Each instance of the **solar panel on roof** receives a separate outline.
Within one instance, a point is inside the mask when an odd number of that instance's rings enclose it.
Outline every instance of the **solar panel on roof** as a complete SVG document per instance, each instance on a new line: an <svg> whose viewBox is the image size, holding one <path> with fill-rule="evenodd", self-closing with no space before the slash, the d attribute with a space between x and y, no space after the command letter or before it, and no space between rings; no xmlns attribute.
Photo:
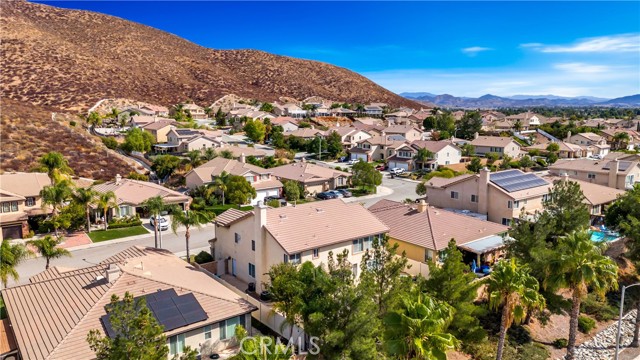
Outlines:
<svg viewBox="0 0 640 360"><path fill-rule="evenodd" d="M508 192L512 192L524 190L541 186L548 185L548 182L534 174L528 173L524 173L518 170L510 170L492 174L489 180L498 186ZM494 176L495 175L501 175L499 176Z"/></svg>

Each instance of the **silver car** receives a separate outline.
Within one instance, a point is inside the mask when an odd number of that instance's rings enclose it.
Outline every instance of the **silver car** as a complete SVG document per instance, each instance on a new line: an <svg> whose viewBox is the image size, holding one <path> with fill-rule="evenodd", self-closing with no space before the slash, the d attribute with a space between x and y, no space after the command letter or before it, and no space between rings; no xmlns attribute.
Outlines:
<svg viewBox="0 0 640 360"><path fill-rule="evenodd" d="M166 218L162 217L159 217L158 220L158 228L160 231L164 231L169 229L169 224ZM155 216L152 216L150 219L150 223L151 227L155 229Z"/></svg>

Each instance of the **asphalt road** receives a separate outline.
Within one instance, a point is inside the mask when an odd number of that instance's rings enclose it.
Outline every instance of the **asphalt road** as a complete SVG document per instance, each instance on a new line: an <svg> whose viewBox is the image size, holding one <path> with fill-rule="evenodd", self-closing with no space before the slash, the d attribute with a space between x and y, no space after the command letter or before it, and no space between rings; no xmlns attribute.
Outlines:
<svg viewBox="0 0 640 360"><path fill-rule="evenodd" d="M80 268L89 266L96 264L109 257L127 248L136 245L154 247L154 234L149 234L138 238L122 242L109 242L89 248L72 251L72 256L53 260L51 262L51 266L57 266L69 268ZM13 286L28 283L30 277L45 270L45 260L39 257L27 260L19 265L17 270L20 276L20 280L16 283L10 280L8 286ZM200 229L191 229L190 248L192 254L195 254L201 250L209 248L208 241L215 236L215 229L213 225L209 225ZM163 247L179 255L183 256L186 249L185 245L184 230L178 232L177 236L170 231L163 231Z"/></svg>

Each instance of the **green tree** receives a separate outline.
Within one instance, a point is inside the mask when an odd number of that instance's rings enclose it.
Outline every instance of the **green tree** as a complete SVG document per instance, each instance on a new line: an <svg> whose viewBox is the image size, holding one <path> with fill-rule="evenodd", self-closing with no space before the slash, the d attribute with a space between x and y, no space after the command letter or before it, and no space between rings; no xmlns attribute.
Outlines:
<svg viewBox="0 0 640 360"><path fill-rule="evenodd" d="M225 194L227 191L228 186L227 186L230 176L226 171L222 171L222 172L219 176L215 177L212 184L214 189L217 189L215 190L221 193L222 206L223 205L225 205Z"/></svg>
<svg viewBox="0 0 640 360"><path fill-rule="evenodd" d="M243 129L246 134L248 138L257 143L263 143L266 133L265 125L262 121L258 120L248 119L245 124Z"/></svg>
<svg viewBox="0 0 640 360"><path fill-rule="evenodd" d="M545 306L545 300L539 292L539 284L536 278L530 275L528 268L518 265L515 259L502 261L497 264L492 272L488 282L489 302L491 308L497 310L502 308L501 321L496 359L501 360L503 355L504 345L507 330L514 322L518 323L524 320L529 309L543 309Z"/></svg>
<svg viewBox="0 0 640 360"><path fill-rule="evenodd" d="M326 137L327 151L330 158L334 159L343 152L343 148L341 136L337 132L333 131Z"/></svg>
<svg viewBox="0 0 640 360"><path fill-rule="evenodd" d="M617 132L619 133L615 133L613 137L613 141L616 145L616 149L625 149L627 145L631 139L628 133L626 132Z"/></svg>
<svg viewBox="0 0 640 360"><path fill-rule="evenodd" d="M119 144L115 138L111 137L104 137L102 138L101 139L102 143L109 149L114 150L118 148Z"/></svg>
<svg viewBox="0 0 640 360"><path fill-rule="evenodd" d="M499 166L500 169L503 170L510 169L511 167L511 162L513 159L508 155L504 154L501 162Z"/></svg>
<svg viewBox="0 0 640 360"><path fill-rule="evenodd" d="M186 229L185 235L186 255L187 261L191 263L190 252L190 228L195 227L200 228L204 225L212 221L215 216L213 214L203 210L189 210L183 211L179 208L175 208L172 212L172 216L171 227L173 232L177 235L178 226L184 226Z"/></svg>
<svg viewBox="0 0 640 360"><path fill-rule="evenodd" d="M424 164L429 160L433 158L434 154L434 153L425 148L419 148L416 153L413 157L413 159L416 163L420 163L420 169L424 168Z"/></svg>
<svg viewBox="0 0 640 360"><path fill-rule="evenodd" d="M493 163L501 157L496 153L494 152L490 152L484 155L488 159L487 162L489 165L493 165Z"/></svg>
<svg viewBox="0 0 640 360"><path fill-rule="evenodd" d="M127 133L124 141L121 146L124 151L131 152L139 152L144 153L150 151L155 141L153 137L150 133L143 130L139 128L131 128Z"/></svg>
<svg viewBox="0 0 640 360"><path fill-rule="evenodd" d="M548 164L552 164L556 162L558 160L558 156L555 152L551 152L553 153L548 154L547 159Z"/></svg>
<svg viewBox="0 0 640 360"><path fill-rule="evenodd" d="M534 166L535 164L531 158L530 156L526 155L519 160L519 166L526 170Z"/></svg>
<svg viewBox="0 0 640 360"><path fill-rule="evenodd" d="M192 150L188 152L187 151L186 156L190 165L192 169L198 166L202 163L202 157L203 153L199 150Z"/></svg>
<svg viewBox="0 0 640 360"><path fill-rule="evenodd" d="M581 302L590 290L603 296L606 291L618 289L618 268L615 262L604 254L603 245L594 243L591 239L588 231L584 230L570 232L572 233L559 239L558 245L554 250L552 257L548 261L545 272L546 278L544 286L552 289L567 288L571 291L572 305L570 314L569 335L567 350L567 360L575 359L575 346Z"/></svg>
<svg viewBox="0 0 640 360"><path fill-rule="evenodd" d="M156 220L154 223L154 240L155 248L160 248L159 239L159 229L158 227L159 223L158 218L161 216L162 212L168 210L169 208L164 202L161 196L155 196L147 199L143 202L140 205L148 211Z"/></svg>
<svg viewBox="0 0 640 360"><path fill-rule="evenodd" d="M466 165L467 170L471 171L478 174L483 167L483 165L479 157L473 157L470 163Z"/></svg>
<svg viewBox="0 0 640 360"><path fill-rule="evenodd" d="M282 126L273 126L272 131L270 137L271 141L271 145L277 149L287 149L288 145L285 138L283 134L283 130Z"/></svg>
<svg viewBox="0 0 640 360"><path fill-rule="evenodd" d="M233 159L233 154L230 150L226 149L224 149L220 151L220 155L222 158L229 159Z"/></svg>
<svg viewBox="0 0 640 360"><path fill-rule="evenodd" d="M302 297L305 290L305 283L301 282L297 266L288 262L275 265L270 268L268 274L270 281L267 288L272 297L274 310L282 314L285 319L282 326L286 323L290 328L289 337L291 339L293 332L293 326L298 325L303 305L304 305ZM284 328L279 330L283 332Z"/></svg>
<svg viewBox="0 0 640 360"><path fill-rule="evenodd" d="M89 232L91 231L90 215L91 208L96 202L98 194L91 186L87 188L77 188L72 195L72 201L77 204L83 207L85 211L86 219L86 231Z"/></svg>
<svg viewBox="0 0 640 360"><path fill-rule="evenodd" d="M133 171L131 171L127 176L126 178L128 179L142 181L149 181L149 176L145 174L140 173Z"/></svg>
<svg viewBox="0 0 640 360"><path fill-rule="evenodd" d="M19 281L19 275L16 269L19 264L34 254L22 244L11 244L8 239L0 240L0 279L3 289L7 287L9 276L15 281Z"/></svg>
<svg viewBox="0 0 640 360"><path fill-rule="evenodd" d="M86 118L87 123L92 126L97 126L102 124L102 117L97 112L93 111L89 113Z"/></svg>
<svg viewBox="0 0 640 360"><path fill-rule="evenodd" d="M352 166L352 182L354 186L360 186L364 188L374 188L375 193L375 187L380 185L382 181L382 174L376 170L373 164L362 161L360 161Z"/></svg>
<svg viewBox="0 0 640 360"><path fill-rule="evenodd" d="M241 205L249 203L251 199L255 199L257 195L256 191L250 183L242 176L230 175L226 183L227 193L226 197L229 203L239 205Z"/></svg>
<svg viewBox="0 0 640 360"><path fill-rule="evenodd" d="M104 230L107 231L108 213L109 209L117 206L116 197L115 193L112 190L107 192L101 193L98 195L96 203L99 209L103 210L104 224Z"/></svg>
<svg viewBox="0 0 640 360"><path fill-rule="evenodd" d="M59 258L64 256L71 257L71 253L67 250L58 246L60 244L60 240L52 238L49 234L43 238L35 240L28 241L27 243L35 248L36 251L46 260L45 270L50 268L50 260Z"/></svg>
<svg viewBox="0 0 640 360"><path fill-rule="evenodd" d="M222 111L221 107L219 107L215 115L216 125L219 126L226 126L227 124L226 114Z"/></svg>
<svg viewBox="0 0 640 360"><path fill-rule="evenodd" d="M285 197L287 201L295 201L300 199L301 191L300 192L300 187L298 183L294 181L285 181L283 185L283 190Z"/></svg>
<svg viewBox="0 0 640 360"><path fill-rule="evenodd" d="M427 190L426 183L424 180L416 185L416 187L415 191L417 195L422 196L426 195L427 194Z"/></svg>
<svg viewBox="0 0 640 360"><path fill-rule="evenodd" d="M67 161L61 153L57 152L49 152L41 157L39 160L39 167L36 169L39 171L46 172L53 183L55 183L66 179L68 174L73 174L72 170L69 166Z"/></svg>
<svg viewBox="0 0 640 360"><path fill-rule="evenodd" d="M578 182L569 181L556 181L553 186L547 200L543 202L544 208L550 218L553 219L553 231L551 235L556 238L589 226L590 216L589 207L584 203L585 198Z"/></svg>
<svg viewBox="0 0 640 360"><path fill-rule="evenodd" d="M458 123L458 132L459 136L464 139L473 139L475 133L481 131L482 127L482 119L481 115L479 111L468 111L464 115Z"/></svg>
<svg viewBox="0 0 640 360"><path fill-rule="evenodd" d="M426 131L433 130L437 128L437 118L434 116L427 116L423 121L423 126Z"/></svg>
<svg viewBox="0 0 640 360"><path fill-rule="evenodd" d="M315 137L306 143L306 151L310 153L314 153L318 154L318 159L321 160L322 158L322 153L326 152L328 147L328 144L326 140L321 136L315 136Z"/></svg>
<svg viewBox="0 0 640 360"><path fill-rule="evenodd" d="M436 300L426 295L419 294L416 299L404 299L399 310L386 314L384 321L385 330L384 345L387 353L395 358L423 360L442 360L447 358L446 351L457 348L459 341L454 336L446 331L447 327L453 318L455 312L448 304Z"/></svg>
<svg viewBox="0 0 640 360"><path fill-rule="evenodd" d="M218 155L214 148L212 147L208 147L210 148L206 148L203 154L203 158L207 161L208 161L212 160L218 156Z"/></svg>
<svg viewBox="0 0 640 360"><path fill-rule="evenodd" d="M273 104L272 104L268 102L264 102L261 106L259 110L262 111L272 113L274 109Z"/></svg>
<svg viewBox="0 0 640 360"><path fill-rule="evenodd" d="M460 147L462 151L462 155L465 156L473 156L475 153L475 148L472 144L468 143L467 143L465 144L464 144Z"/></svg>
<svg viewBox="0 0 640 360"><path fill-rule="evenodd" d="M559 144L555 142L552 142L548 144L546 148L547 151L553 153L557 153L560 149Z"/></svg>
<svg viewBox="0 0 640 360"><path fill-rule="evenodd" d="M444 260L440 266L433 261L429 262L429 278L423 281L420 285L421 290L435 299L445 302L455 310L455 315L449 327L457 338L467 342L478 342L485 338L486 334L479 323L478 316L482 314L481 308L474 303L480 283L474 282L476 276L468 270L468 266L464 263L462 253L458 250L455 240L452 239L442 252Z"/></svg>
<svg viewBox="0 0 640 360"><path fill-rule="evenodd" d="M68 180L63 180L49 186L45 186L40 192L43 209L49 204L52 208L51 218L56 219L65 202L71 197L72 193L71 185ZM56 238L58 236L58 227L54 226Z"/></svg>
<svg viewBox="0 0 640 360"><path fill-rule="evenodd" d="M238 354L230 359L233 360L290 360L294 354L291 348L268 336L257 336L247 337L247 331L241 326L236 326L235 331L235 339L240 345L240 350Z"/></svg>
<svg viewBox="0 0 640 360"><path fill-rule="evenodd" d="M161 180L171 175L176 170L180 167L181 163L181 159L179 157L172 155L157 155L152 161L152 169Z"/></svg>

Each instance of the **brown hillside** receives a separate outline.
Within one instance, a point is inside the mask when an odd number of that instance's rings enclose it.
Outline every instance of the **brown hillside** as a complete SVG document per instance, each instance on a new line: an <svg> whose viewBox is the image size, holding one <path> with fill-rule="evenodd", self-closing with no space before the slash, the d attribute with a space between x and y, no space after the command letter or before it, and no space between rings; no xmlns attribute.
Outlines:
<svg viewBox="0 0 640 360"><path fill-rule="evenodd" d="M338 101L359 102L385 102L395 105L420 106L415 103L394 94L352 71L316 61L303 60L251 50L214 50L205 48L165 32L118 18L97 13L64 9L21 1L2 1L1 6L2 60L2 93L4 97L39 105L55 107L67 110L85 110L101 98L122 97L166 105L190 99L202 105L208 105L225 94L233 93L243 97L274 101L282 95L300 99L315 95Z"/></svg>

